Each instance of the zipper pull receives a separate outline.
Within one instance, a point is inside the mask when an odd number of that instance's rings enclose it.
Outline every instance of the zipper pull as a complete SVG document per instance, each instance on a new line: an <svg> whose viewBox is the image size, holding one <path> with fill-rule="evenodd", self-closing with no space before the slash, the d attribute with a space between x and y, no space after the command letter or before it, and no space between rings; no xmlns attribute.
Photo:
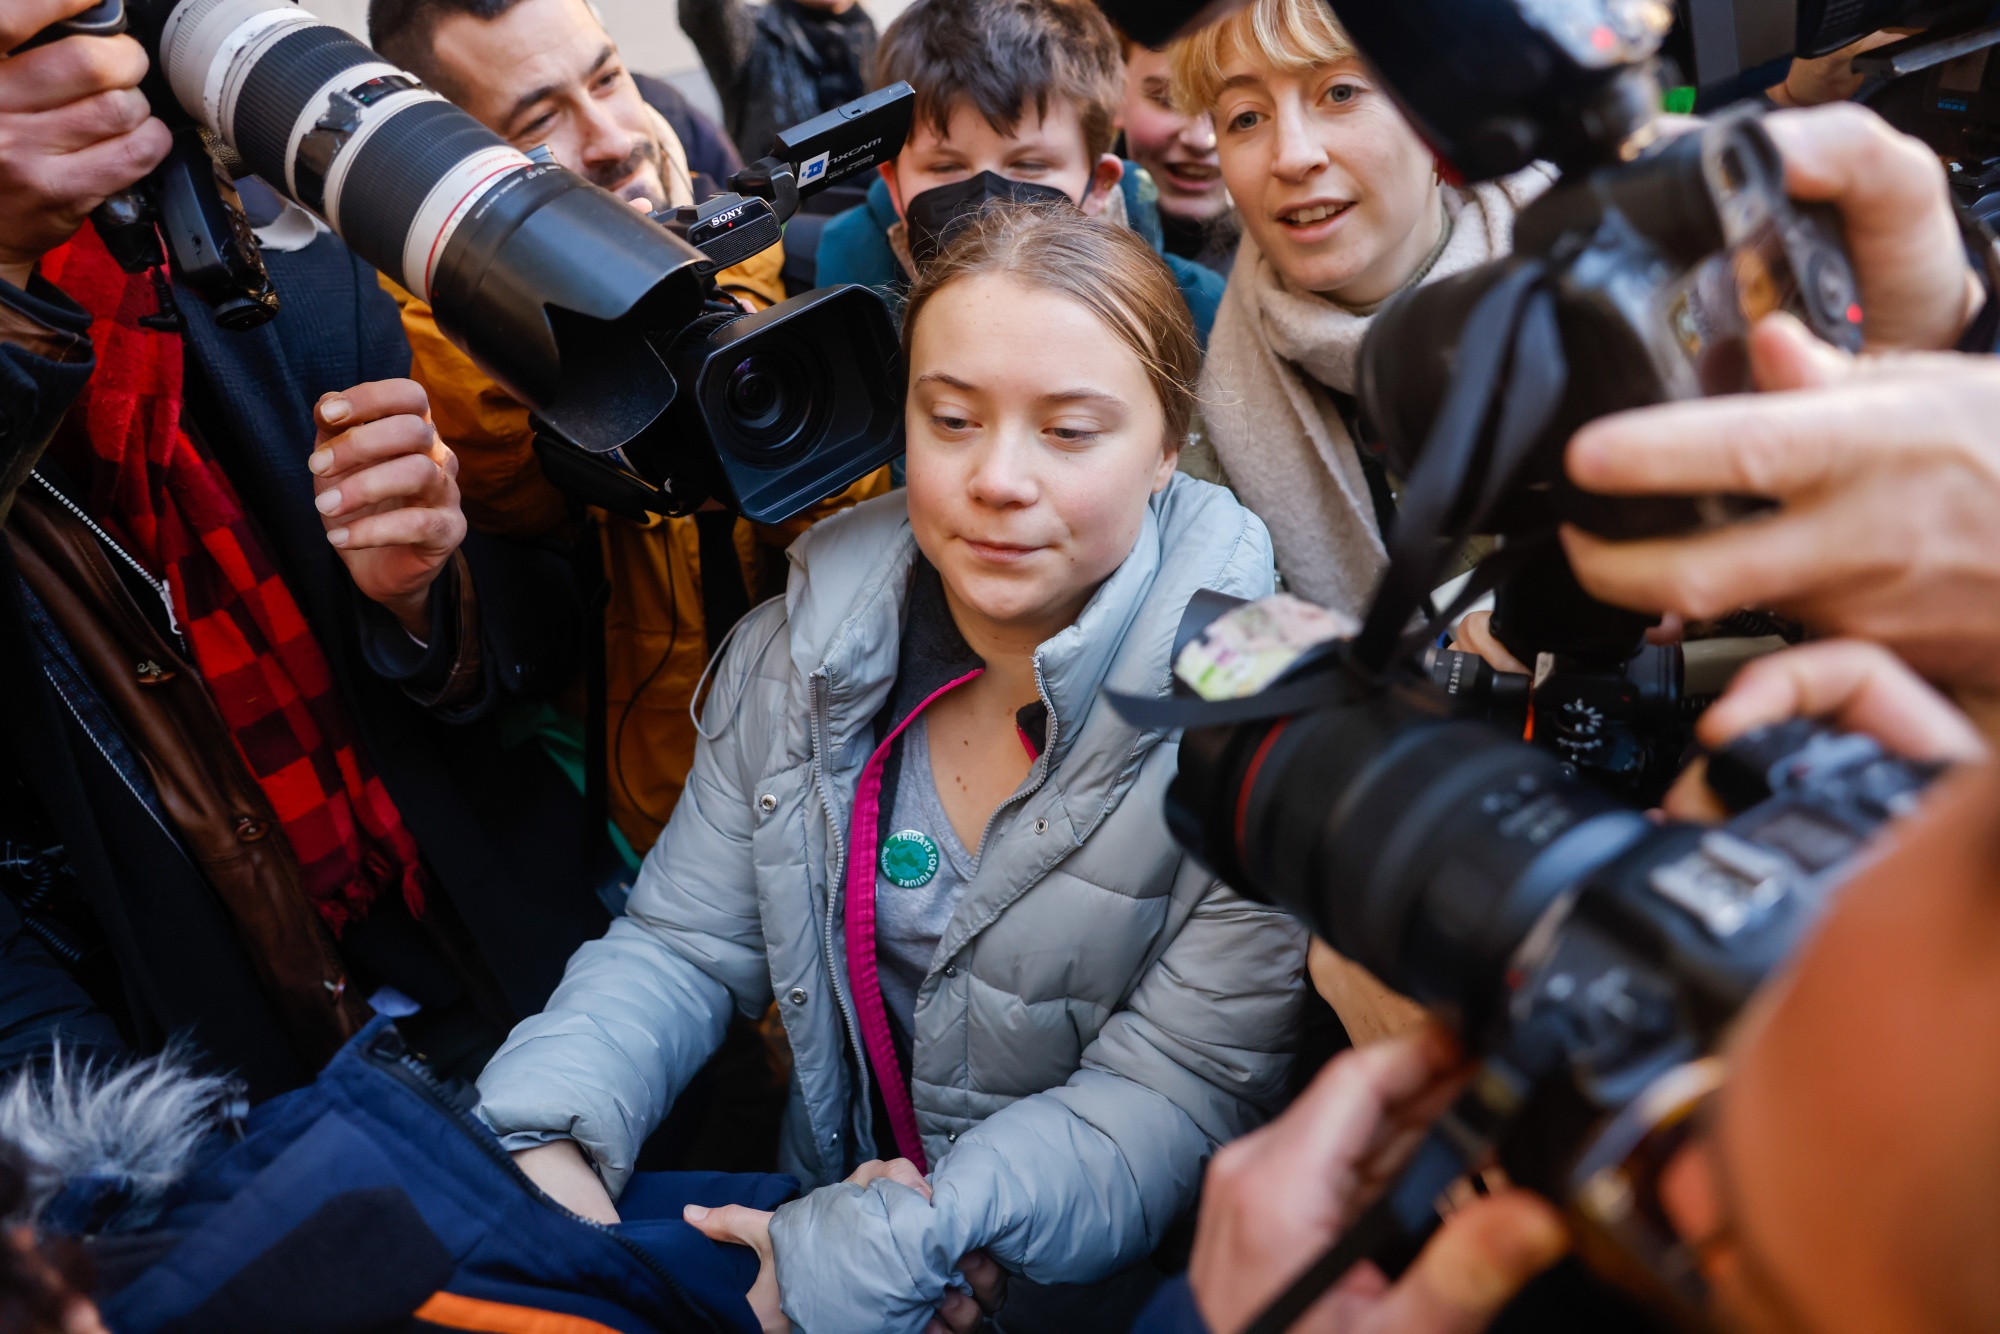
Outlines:
<svg viewBox="0 0 2000 1334"><path fill-rule="evenodd" d="M164 576L159 580L158 591L164 607L169 629L178 639L182 637L182 631L176 617L169 579Z"/></svg>

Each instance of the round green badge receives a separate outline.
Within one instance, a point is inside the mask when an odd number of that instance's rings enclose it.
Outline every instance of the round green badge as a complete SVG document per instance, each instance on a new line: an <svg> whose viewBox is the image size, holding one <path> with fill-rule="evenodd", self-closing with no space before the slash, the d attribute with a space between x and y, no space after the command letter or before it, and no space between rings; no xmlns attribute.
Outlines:
<svg viewBox="0 0 2000 1334"><path fill-rule="evenodd" d="M919 830L908 829L894 832L883 841L878 861L882 875L898 888L915 889L929 884L937 874L940 864L939 846L931 837Z"/></svg>

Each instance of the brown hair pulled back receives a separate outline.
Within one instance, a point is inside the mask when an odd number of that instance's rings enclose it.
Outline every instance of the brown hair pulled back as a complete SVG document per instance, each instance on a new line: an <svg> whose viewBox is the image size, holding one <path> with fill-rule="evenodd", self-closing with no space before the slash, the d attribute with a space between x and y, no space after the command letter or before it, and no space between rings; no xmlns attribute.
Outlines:
<svg viewBox="0 0 2000 1334"><path fill-rule="evenodd" d="M926 305L940 291L958 281L991 275L1005 276L1030 287L1068 297L1087 308L1143 364L1164 412L1167 448L1178 449L1185 442L1193 422L1201 353L1190 315L1171 271L1147 243L1129 228L1095 220L1064 204L989 204L920 274L910 292L902 329L904 360L909 361L915 330Z"/></svg>

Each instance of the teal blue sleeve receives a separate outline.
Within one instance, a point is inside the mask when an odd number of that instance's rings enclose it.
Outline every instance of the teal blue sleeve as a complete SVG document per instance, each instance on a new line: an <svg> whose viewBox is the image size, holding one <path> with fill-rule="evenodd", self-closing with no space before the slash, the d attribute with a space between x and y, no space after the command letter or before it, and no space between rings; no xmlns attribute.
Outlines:
<svg viewBox="0 0 2000 1334"><path fill-rule="evenodd" d="M1205 351L1226 283L1226 278L1213 270L1179 256L1168 254L1163 256L1172 270L1191 314L1199 342Z"/></svg>
<svg viewBox="0 0 2000 1334"><path fill-rule="evenodd" d="M816 280L822 287L854 283L870 286L894 302L903 276L885 232L865 205L859 205L832 218L822 231L816 258Z"/></svg>

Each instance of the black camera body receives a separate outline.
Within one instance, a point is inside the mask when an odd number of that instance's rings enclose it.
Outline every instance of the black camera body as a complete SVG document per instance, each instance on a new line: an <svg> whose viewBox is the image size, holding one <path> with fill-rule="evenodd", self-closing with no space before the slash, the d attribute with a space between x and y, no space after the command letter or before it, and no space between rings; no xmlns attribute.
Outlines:
<svg viewBox="0 0 2000 1334"><path fill-rule="evenodd" d="M536 448L546 476L565 492L639 523L650 513L685 514L713 496L752 519L776 521L799 512L837 489L828 478L883 466L902 449L902 397L892 372L900 366L900 346L878 295L853 285L814 290L752 315L717 310L653 343L678 388L663 416L627 443L601 451L561 438L539 418Z"/></svg>
<svg viewBox="0 0 2000 1334"><path fill-rule="evenodd" d="M1710 759L1710 785L1736 814L1719 828L1650 819L1544 750L1453 711L1433 689L1372 676L1338 645L1309 655L1265 691L1278 715L1208 726L1192 705L1166 812L1175 837L1242 894L1295 913L1338 950L1452 1024L1481 1069L1390 1192L1356 1224L1317 1272L1329 1280L1365 1256L1398 1273L1437 1226L1435 1203L1459 1177L1497 1162L1511 1179L1565 1205L1606 1273L1645 1254L1688 1279L1679 1286L1624 1273L1657 1303L1699 1309L1700 1280L1649 1192L1651 1169L1677 1145L1716 1074L1707 1058L1749 997L1791 954L1878 832L1914 807L1937 770L1888 756L1871 740L1794 722L1757 731ZM1311 1301L1305 1296L1252 1327L1278 1331ZM1299 708L1302 690L1321 702Z"/></svg>
<svg viewBox="0 0 2000 1334"><path fill-rule="evenodd" d="M903 450L901 355L896 329L880 296L865 287L816 289L749 316L725 302L712 302L698 318L663 324L645 337L673 390L645 400L652 417L585 434L538 414L536 448L547 476L571 495L638 522L649 513L685 515L716 499L749 518L772 523L789 517L897 457ZM731 180L732 190L698 204L652 215L651 219L701 254L692 271L706 280L775 244L801 200L893 157L907 137L914 110L914 90L901 82L865 95L777 135L773 154L748 165ZM616 383L592 383L593 402L615 406L621 393Z"/></svg>
<svg viewBox="0 0 2000 1334"><path fill-rule="evenodd" d="M1525 285L1519 318L1501 334L1510 340L1508 364L1495 366L1489 417L1473 424L1480 439L1453 452L1441 527L1455 534L1496 534L1514 544L1495 590L1494 634L1535 675L1532 684L1502 692L1527 699L1522 731L1618 790L1654 800L1679 766L1700 701L1685 698L1676 654L1644 643L1652 618L1598 604L1578 587L1552 535L1562 521L1613 539L1672 534L1738 517L1757 502L1730 496L1610 498L1579 491L1565 476L1564 447L1579 426L1608 413L1666 401L1750 390L1749 329L1767 312L1789 310L1836 347L1859 349L1862 314L1837 221L1827 210L1787 199L1777 152L1755 117L1737 114L1647 146L1634 158L1562 180L1520 214L1512 257L1406 292L1380 311L1362 347L1357 386L1369 440L1392 473L1413 478L1424 469L1456 378L1468 363L1461 341L1493 336L1490 319L1471 335L1479 307L1509 283Z"/></svg>
<svg viewBox="0 0 2000 1334"><path fill-rule="evenodd" d="M1282 677L1241 698L1118 700L1137 725L1185 728L1166 812L1174 837L1240 892L1297 913L1336 949L1453 1023L1480 1069L1397 1181L1248 1331L1283 1331L1361 1258L1399 1274L1439 1225L1437 1203L1460 1177L1490 1165L1571 1208L1592 1267L1688 1314L1702 1305L1700 1270L1648 1191L1718 1077L1711 1053L1748 998L1792 952L1873 837L1917 800L1933 771L1890 758L1871 742L1794 723L1753 735L1710 760L1712 783L1737 814L1720 829L1654 821L1643 814L1682 763L1702 694L1720 686L1705 649L1646 645L1650 621L1587 597L1553 539L1560 522L1615 537L1673 534L1741 515L1758 502L1742 497L1606 499L1582 494L1564 476L1564 450L1577 427L1608 412L1749 388L1746 336L1758 317L1787 309L1834 346L1860 345L1854 279L1833 217L1787 199L1778 155L1754 117L1730 116L1670 138L1653 58L1674 13L1654 0L1362 0L1334 5L1349 33L1431 145L1469 180L1489 180L1548 160L1563 177L1518 219L1512 256L1402 294L1376 314L1358 368L1363 439L1404 482L1388 542L1391 563L1357 638L1304 651ZM1525 679L1431 647L1441 626L1490 589L1498 638L1534 671ZM1428 604L1450 560L1481 533L1500 539L1450 609ZM1209 643L1210 662L1264 660L1249 620Z"/></svg>
<svg viewBox="0 0 2000 1334"><path fill-rule="evenodd" d="M1579 426L1607 413L1666 401L1751 391L1747 341L1752 323L1775 310L1791 311L1824 341L1852 350L1860 348L1862 314L1836 214L1827 207L1795 204L1784 193L1782 161L1757 119L1739 113L1657 143L1638 158L1560 182L1523 210L1516 222L1512 257L1405 292L1382 309L1362 347L1357 390L1376 445L1398 476L1415 472L1458 360L1457 336L1481 296L1529 261L1546 266L1566 374L1562 395L1486 518L1492 532L1520 534L1561 518L1610 538L1670 533L1735 514L1708 501L1600 497L1576 489L1563 472L1563 448Z"/></svg>

